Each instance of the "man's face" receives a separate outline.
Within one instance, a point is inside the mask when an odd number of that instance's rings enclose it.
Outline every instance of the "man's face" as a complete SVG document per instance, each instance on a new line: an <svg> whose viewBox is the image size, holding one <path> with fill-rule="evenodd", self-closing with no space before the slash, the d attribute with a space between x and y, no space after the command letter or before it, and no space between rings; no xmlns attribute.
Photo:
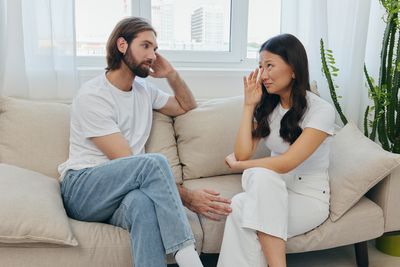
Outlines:
<svg viewBox="0 0 400 267"><path fill-rule="evenodd" d="M124 55L123 60L124 62L134 75L144 78L148 76L150 72L150 68L156 58L155 52L158 48L155 35L153 31L146 31L138 34L128 47Z"/></svg>

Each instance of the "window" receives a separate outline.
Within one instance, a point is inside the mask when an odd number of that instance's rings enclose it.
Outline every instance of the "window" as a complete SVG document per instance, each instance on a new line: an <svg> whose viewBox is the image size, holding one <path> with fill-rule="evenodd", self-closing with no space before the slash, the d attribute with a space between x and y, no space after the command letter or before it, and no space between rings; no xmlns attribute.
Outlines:
<svg viewBox="0 0 400 267"><path fill-rule="evenodd" d="M153 0L151 3L151 18L153 26L157 29L159 48L162 50L187 51L230 51L230 20L231 0L209 0L205 1L191 0Z"/></svg>
<svg viewBox="0 0 400 267"><path fill-rule="evenodd" d="M191 65L203 62L211 62L233 64L239 64L247 59L255 58L259 47L267 38L280 33L280 10L281 0L132 0L76 0L75 5L76 39L78 62L78 66L94 67L103 66L106 41L116 23L124 17L134 15L150 19L157 32L160 51L174 62L182 62Z"/></svg>
<svg viewBox="0 0 400 267"><path fill-rule="evenodd" d="M281 0L249 0L248 19L248 25L247 48L247 58L255 58L261 45L268 39L280 33L281 5Z"/></svg>
<svg viewBox="0 0 400 267"><path fill-rule="evenodd" d="M77 56L105 56L105 47L108 37L116 23L124 17L131 15L131 4L130 0L77 0L75 3L75 14L76 36L76 42Z"/></svg>

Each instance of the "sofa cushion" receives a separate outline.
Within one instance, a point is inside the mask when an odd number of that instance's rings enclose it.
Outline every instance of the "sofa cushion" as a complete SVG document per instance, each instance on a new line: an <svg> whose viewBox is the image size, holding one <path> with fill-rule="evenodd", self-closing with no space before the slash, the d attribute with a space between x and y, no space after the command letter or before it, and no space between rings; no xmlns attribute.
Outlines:
<svg viewBox="0 0 400 267"><path fill-rule="evenodd" d="M334 136L331 148L330 157L330 165L329 170L331 193L330 218L334 221L338 220L347 211L371 188L390 173L393 169L400 165L400 155L391 153L384 150L377 144L363 135L354 123L349 123L344 127Z"/></svg>
<svg viewBox="0 0 400 267"><path fill-rule="evenodd" d="M14 165L39 172L51 177L59 177L57 169L58 165L66 160L68 156L69 142L69 114L70 110L68 105L55 103L46 103L10 98L0 98L0 162Z"/></svg>
<svg viewBox="0 0 400 267"><path fill-rule="evenodd" d="M287 253L295 253L325 249L352 244L376 238L382 235L384 231L384 219L382 209L376 204L367 198L363 196L348 212L341 217L338 221L334 222L329 218L322 224L311 231L288 239L287 246Z"/></svg>
<svg viewBox="0 0 400 267"><path fill-rule="evenodd" d="M153 114L153 120L151 132L148 140L145 147L145 151L148 153L160 153L164 155L168 160L176 179L177 184L182 182L182 169L181 165L179 161L178 153L176 144L175 133L173 127L173 121L171 117L167 116L155 111Z"/></svg>
<svg viewBox="0 0 400 267"><path fill-rule="evenodd" d="M69 219L69 222L77 240L80 244L75 247L67 247L63 248L58 245L41 243L30 244L27 246L19 246L16 250L14 245L4 244L0 243L0 266L27 266L28 261L30 267L46 267L63 266L86 267L90 266L103 267L115 266L122 267L133 267L129 232L119 227L103 223L91 222L86 222ZM186 209L187 216L193 232L196 242L196 249L199 254L201 252L203 236L202 229L197 215ZM172 255L168 255L167 259L168 263L175 263L174 259Z"/></svg>
<svg viewBox="0 0 400 267"><path fill-rule="evenodd" d="M14 166L1 163L0 168L0 242L13 244L18 243L49 243L76 246L77 242L73 235L68 222L68 218L64 209L58 181L39 173L27 170Z"/></svg>
<svg viewBox="0 0 400 267"><path fill-rule="evenodd" d="M175 119L174 127L177 138L178 152L182 166L183 175L183 179L190 179L202 177L207 177L235 173L227 167L224 160L227 155L233 152L235 139L239 128L243 103L243 97L230 97L232 98L216 99L210 100L200 103L197 108ZM269 153L264 145L260 142L255 158L269 155Z"/></svg>

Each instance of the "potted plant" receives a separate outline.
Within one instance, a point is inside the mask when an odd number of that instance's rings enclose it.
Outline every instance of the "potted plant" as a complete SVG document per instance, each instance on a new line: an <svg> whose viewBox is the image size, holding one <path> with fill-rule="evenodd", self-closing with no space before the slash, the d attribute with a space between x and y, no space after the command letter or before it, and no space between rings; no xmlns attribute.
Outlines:
<svg viewBox="0 0 400 267"><path fill-rule="evenodd" d="M364 63L364 71L369 97L372 101L372 105L367 107L364 114L364 134L375 142L377 138L383 149L391 152L400 154L400 97L399 93L400 81L400 24L399 20L400 4L400 0L379 0L386 11L384 18L386 25L383 38L380 59L380 69L378 79L378 84L369 74ZM339 69L335 67L335 61L332 51L325 48L322 38L320 44L320 49L323 72L327 80L332 100L343 124L347 124L347 120L340 106L336 92L337 85L334 84L334 77L338 75ZM396 235L386 234L376 240L376 245L378 249L392 256L400 256L400 235Z"/></svg>

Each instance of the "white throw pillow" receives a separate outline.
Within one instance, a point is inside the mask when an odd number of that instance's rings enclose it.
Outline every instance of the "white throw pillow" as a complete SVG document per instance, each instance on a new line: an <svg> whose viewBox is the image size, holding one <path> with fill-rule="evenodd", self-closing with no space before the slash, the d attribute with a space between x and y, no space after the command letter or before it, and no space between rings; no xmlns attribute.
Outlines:
<svg viewBox="0 0 400 267"><path fill-rule="evenodd" d="M365 193L390 173L395 168L400 165L400 155L388 152L382 149L379 145L363 135L354 123L350 122L345 126L334 136L331 148L329 173L331 192L330 217L332 221L336 221L358 202Z"/></svg>
<svg viewBox="0 0 400 267"><path fill-rule="evenodd" d="M78 244L72 233L64 207L61 196L59 182L55 179L36 172L1 163L0 169L0 243L16 244L25 243L51 243L55 244L77 246Z"/></svg>

